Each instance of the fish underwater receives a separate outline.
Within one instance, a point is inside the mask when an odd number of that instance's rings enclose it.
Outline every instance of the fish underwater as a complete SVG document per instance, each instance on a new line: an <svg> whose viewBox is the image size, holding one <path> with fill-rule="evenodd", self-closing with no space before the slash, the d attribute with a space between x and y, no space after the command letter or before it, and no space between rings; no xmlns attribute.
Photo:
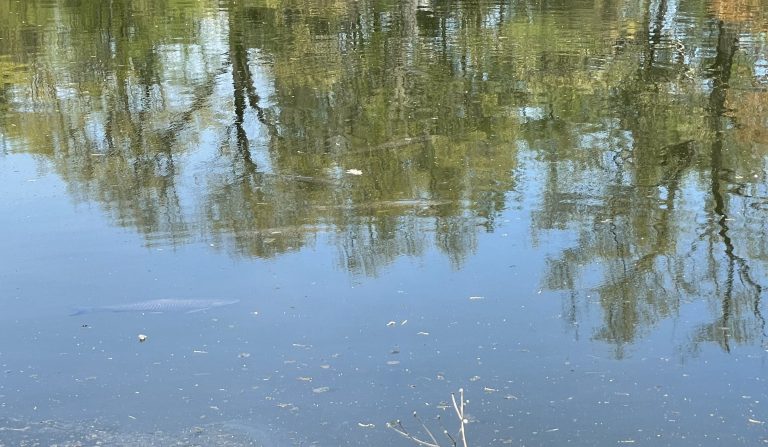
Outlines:
<svg viewBox="0 0 768 447"><path fill-rule="evenodd" d="M141 312L152 313L175 312L193 313L203 311L212 308L235 304L240 300L199 299L157 299L153 300L122 304L79 308L69 315L73 316L99 312Z"/></svg>

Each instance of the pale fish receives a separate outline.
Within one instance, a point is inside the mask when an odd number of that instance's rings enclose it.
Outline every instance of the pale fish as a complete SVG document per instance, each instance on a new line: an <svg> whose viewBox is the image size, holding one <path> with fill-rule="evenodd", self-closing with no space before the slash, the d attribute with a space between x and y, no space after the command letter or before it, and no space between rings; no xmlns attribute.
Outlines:
<svg viewBox="0 0 768 447"><path fill-rule="evenodd" d="M190 313L202 311L212 308L235 304L240 300L200 299L157 299L153 300L122 304L79 308L74 311L71 315L73 316L96 312L146 312L151 313L174 312L181 312Z"/></svg>

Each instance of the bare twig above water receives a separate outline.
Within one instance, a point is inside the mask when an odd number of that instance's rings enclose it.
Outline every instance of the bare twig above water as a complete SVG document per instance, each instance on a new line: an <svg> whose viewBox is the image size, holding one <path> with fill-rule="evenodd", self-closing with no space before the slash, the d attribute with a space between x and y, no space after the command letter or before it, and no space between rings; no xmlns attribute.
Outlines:
<svg viewBox="0 0 768 447"><path fill-rule="evenodd" d="M429 440L420 439L409 432L404 426L400 420L389 422L387 426L402 436L409 439L418 445L426 447L441 447L441 445L431 431L414 410L413 415L414 419L418 422L424 432L429 438ZM452 404L460 423L459 431L457 437L461 443L461 447L468 447L465 430L465 426L467 422L465 415L465 408L468 402L464 398L464 390L459 388L459 400L457 401L455 393L451 393ZM452 436L446 429L443 429L443 433L448 439L451 445L455 447L459 445L457 439Z"/></svg>

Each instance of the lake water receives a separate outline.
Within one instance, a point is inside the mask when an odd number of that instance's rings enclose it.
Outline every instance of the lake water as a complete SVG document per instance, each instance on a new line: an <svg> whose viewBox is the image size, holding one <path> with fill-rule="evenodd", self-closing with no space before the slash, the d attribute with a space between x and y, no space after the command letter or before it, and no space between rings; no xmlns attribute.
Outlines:
<svg viewBox="0 0 768 447"><path fill-rule="evenodd" d="M464 391L467 446L755 446L768 444L768 339L765 322L768 248L768 1L456 1L96 1L0 1L0 446L42 445L395 446L418 445L387 425L439 446L452 446L444 428L463 446L450 394ZM158 299L239 301L196 311L75 312Z"/></svg>

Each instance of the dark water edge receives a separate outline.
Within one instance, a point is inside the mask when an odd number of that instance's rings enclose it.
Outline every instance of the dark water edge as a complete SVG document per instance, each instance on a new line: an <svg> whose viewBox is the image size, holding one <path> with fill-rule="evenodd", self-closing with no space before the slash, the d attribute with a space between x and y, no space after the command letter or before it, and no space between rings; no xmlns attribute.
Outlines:
<svg viewBox="0 0 768 447"><path fill-rule="evenodd" d="M137 447L171 446L254 447L286 445L306 445L297 439L279 438L266 430L238 421L232 421L221 423L196 425L180 432L127 432L115 426L104 425L97 421L79 422L67 422L48 420L29 422L13 419L0 420L0 445L5 446L23 447L40 445L66 447L94 445Z"/></svg>

